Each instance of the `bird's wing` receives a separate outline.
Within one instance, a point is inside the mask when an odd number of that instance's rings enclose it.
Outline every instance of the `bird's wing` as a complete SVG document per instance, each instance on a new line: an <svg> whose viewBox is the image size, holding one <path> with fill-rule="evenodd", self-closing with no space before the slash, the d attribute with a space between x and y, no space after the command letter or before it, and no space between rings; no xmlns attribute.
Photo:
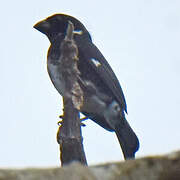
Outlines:
<svg viewBox="0 0 180 180"><path fill-rule="evenodd" d="M88 65L92 66L99 76L99 77L108 87L111 91L114 96L126 113L127 113L127 107L124 95L122 89L118 80L116 76L111 67L106 60L97 47L90 41L88 43L87 41L84 43L78 43L79 47L79 49L83 54L85 58L85 60L88 60Z"/></svg>

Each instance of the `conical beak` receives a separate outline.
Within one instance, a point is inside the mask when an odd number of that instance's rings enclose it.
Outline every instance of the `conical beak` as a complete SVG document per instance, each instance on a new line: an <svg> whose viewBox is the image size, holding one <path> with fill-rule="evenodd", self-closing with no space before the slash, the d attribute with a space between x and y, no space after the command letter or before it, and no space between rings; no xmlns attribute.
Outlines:
<svg viewBox="0 0 180 180"><path fill-rule="evenodd" d="M45 33L49 30L50 26L50 25L46 20L42 20L44 21L41 21L34 25L33 27L39 31L43 33Z"/></svg>

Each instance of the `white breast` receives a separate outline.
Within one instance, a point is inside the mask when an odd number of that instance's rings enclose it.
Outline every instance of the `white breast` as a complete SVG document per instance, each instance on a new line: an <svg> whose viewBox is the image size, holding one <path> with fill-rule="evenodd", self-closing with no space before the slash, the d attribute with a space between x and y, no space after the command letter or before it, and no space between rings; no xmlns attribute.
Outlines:
<svg viewBox="0 0 180 180"><path fill-rule="evenodd" d="M63 96L65 93L65 83L63 81L62 75L60 71L60 68L56 65L52 64L48 62L47 67L50 78L53 84L59 93Z"/></svg>

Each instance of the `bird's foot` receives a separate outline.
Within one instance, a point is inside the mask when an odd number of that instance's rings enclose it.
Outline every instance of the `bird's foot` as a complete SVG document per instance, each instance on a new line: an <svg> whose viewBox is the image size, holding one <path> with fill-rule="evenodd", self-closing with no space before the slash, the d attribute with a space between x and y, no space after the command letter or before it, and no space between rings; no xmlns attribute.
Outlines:
<svg viewBox="0 0 180 180"><path fill-rule="evenodd" d="M80 125L83 127L87 126L83 123L81 122L80 122Z"/></svg>
<svg viewBox="0 0 180 180"><path fill-rule="evenodd" d="M59 117L61 120L57 122L58 126L61 126L63 121L64 117L65 116L61 115Z"/></svg>
<svg viewBox="0 0 180 180"><path fill-rule="evenodd" d="M83 127L87 126L82 122L88 119L88 117L84 116L86 117L81 118L80 121L82 127Z"/></svg>
<svg viewBox="0 0 180 180"><path fill-rule="evenodd" d="M59 126L61 126L63 121L58 121L57 124Z"/></svg>
<svg viewBox="0 0 180 180"><path fill-rule="evenodd" d="M65 117L63 115L59 115L59 118L62 119Z"/></svg>
<svg viewBox="0 0 180 180"><path fill-rule="evenodd" d="M80 125L83 127L87 126L83 123L81 122L87 120L89 118L86 117L84 117L80 119ZM60 126L62 125L64 117L65 116L61 115L59 117L61 120L57 122L57 125Z"/></svg>
<svg viewBox="0 0 180 180"><path fill-rule="evenodd" d="M80 119L81 122L87 120L89 118L86 116Z"/></svg>

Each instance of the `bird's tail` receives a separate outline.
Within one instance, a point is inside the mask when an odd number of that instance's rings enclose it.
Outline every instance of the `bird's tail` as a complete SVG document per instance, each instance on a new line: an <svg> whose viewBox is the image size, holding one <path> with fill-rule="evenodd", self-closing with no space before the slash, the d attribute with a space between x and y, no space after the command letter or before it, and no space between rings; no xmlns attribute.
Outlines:
<svg viewBox="0 0 180 180"><path fill-rule="evenodd" d="M139 141L136 135L125 118L122 119L120 124L116 125L115 130L117 137L120 143L120 145L122 149L123 155L124 153L124 158L127 159L133 159L135 158L135 154L136 152L139 148Z"/></svg>

